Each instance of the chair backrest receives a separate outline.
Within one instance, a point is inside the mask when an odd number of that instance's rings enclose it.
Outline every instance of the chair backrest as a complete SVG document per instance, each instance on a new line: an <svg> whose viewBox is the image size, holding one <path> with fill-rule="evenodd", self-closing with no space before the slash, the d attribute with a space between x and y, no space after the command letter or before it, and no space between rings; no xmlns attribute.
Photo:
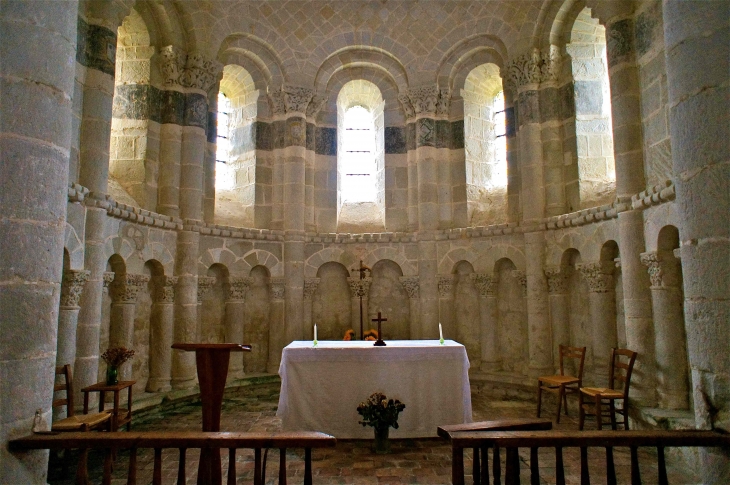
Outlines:
<svg viewBox="0 0 730 485"><path fill-rule="evenodd" d="M637 354L637 352L626 349L613 348L612 350L609 373L609 388L619 390L623 385L623 398L628 400L630 381Z"/></svg>
<svg viewBox="0 0 730 485"><path fill-rule="evenodd" d="M65 391L65 398L54 399L52 403L52 407L64 406L65 405L67 409L67 417L74 416L73 389L73 385L71 367L68 363L64 365L55 367L55 374L63 376L60 383L58 381L54 386L54 392Z"/></svg>
<svg viewBox="0 0 730 485"><path fill-rule="evenodd" d="M586 347L576 347L566 346L561 344L559 347L560 355L560 375L564 375L564 359L569 358L575 359L579 361L576 377L579 379L578 386L582 386L582 380L586 350Z"/></svg>

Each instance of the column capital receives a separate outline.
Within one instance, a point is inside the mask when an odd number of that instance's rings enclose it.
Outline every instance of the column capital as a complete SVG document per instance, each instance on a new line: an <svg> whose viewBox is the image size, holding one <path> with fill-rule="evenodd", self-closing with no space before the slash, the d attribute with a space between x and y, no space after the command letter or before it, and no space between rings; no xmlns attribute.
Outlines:
<svg viewBox="0 0 730 485"><path fill-rule="evenodd" d="M155 289L155 293L154 295L156 303L171 304L174 302L174 286L177 284L178 278L177 276L171 276L162 275L154 277Z"/></svg>
<svg viewBox="0 0 730 485"><path fill-rule="evenodd" d="M204 295L208 293L216 281L216 277L206 276L198 276L197 283L197 303L201 305Z"/></svg>
<svg viewBox="0 0 730 485"><path fill-rule="evenodd" d="M402 276L398 278L408 295L409 299L418 299L420 295L420 282L418 276Z"/></svg>
<svg viewBox="0 0 730 485"><path fill-rule="evenodd" d="M110 285L110 293L114 303L136 303L139 290L147 284L150 280L150 276L141 274L128 273L120 276L115 276L114 282Z"/></svg>
<svg viewBox="0 0 730 485"><path fill-rule="evenodd" d="M228 283L227 302L240 302L244 301L251 282L251 277L232 276L227 277Z"/></svg>
<svg viewBox="0 0 730 485"><path fill-rule="evenodd" d="M314 95L311 100L307 106L306 111L306 116L312 118L316 117L321 110L325 105L327 101L326 97L318 95Z"/></svg>
<svg viewBox="0 0 730 485"><path fill-rule="evenodd" d="M614 290L614 285L613 274L615 269L615 265L614 261L596 261L577 265L576 267L582 274L588 283L590 292L599 293L605 293Z"/></svg>
<svg viewBox="0 0 730 485"><path fill-rule="evenodd" d="M640 254L640 260L643 265L647 266L647 270L649 274L652 288L676 288L679 286L678 275L678 271L679 262L670 251L657 251L655 252L646 252Z"/></svg>
<svg viewBox="0 0 730 485"><path fill-rule="evenodd" d="M439 95L438 100L436 106L436 116L448 116L450 112L451 94L451 90L447 88L441 88L439 91Z"/></svg>
<svg viewBox="0 0 730 485"><path fill-rule="evenodd" d="M454 278L453 275L437 275L438 286L439 298L452 298L453 296L452 290Z"/></svg>
<svg viewBox="0 0 730 485"><path fill-rule="evenodd" d="M320 278L305 278L304 282L303 291L303 300L312 300L313 294L317 289L321 280Z"/></svg>
<svg viewBox="0 0 730 485"><path fill-rule="evenodd" d="M549 294L565 294L567 291L567 283L566 274L560 266L549 266L544 269L544 272L547 278L548 288Z"/></svg>
<svg viewBox="0 0 730 485"><path fill-rule="evenodd" d="M159 66L166 86L179 86L182 84L181 80L185 67L185 53L179 48L173 45L169 45L160 49L160 55Z"/></svg>
<svg viewBox="0 0 730 485"><path fill-rule="evenodd" d="M201 53L192 53L187 56L184 72L181 77L181 82L183 86L201 90L207 93L212 86L219 80L224 66L216 60L206 59Z"/></svg>
<svg viewBox="0 0 730 485"><path fill-rule="evenodd" d="M272 90L268 95L270 108L273 115L280 115L298 113L306 116L308 113L309 106L315 97L313 90L308 88L290 85L285 85L277 89ZM312 116L316 115L315 111L318 104L320 110L326 101L317 96L317 102L312 107Z"/></svg>
<svg viewBox="0 0 730 485"><path fill-rule="evenodd" d="M525 272L521 270L513 270L511 273L513 277L520 284L522 291L523 297L526 297L527 293L527 276Z"/></svg>
<svg viewBox="0 0 730 485"><path fill-rule="evenodd" d="M109 292L109 288L111 285L115 277L115 273L113 272L104 272L103 275L102 279L103 283L103 290L106 294L107 293Z"/></svg>
<svg viewBox="0 0 730 485"><path fill-rule="evenodd" d="M415 111L413 106L408 95L406 94L398 94L397 98L401 105L405 114L406 119L412 119L415 115Z"/></svg>
<svg viewBox="0 0 730 485"><path fill-rule="evenodd" d="M356 298L361 296L364 298L368 298L369 294L369 290L372 282L372 277L365 277L361 279L358 277L348 277L347 280L349 285L352 298Z"/></svg>
<svg viewBox="0 0 730 485"><path fill-rule="evenodd" d="M284 300L285 294L285 286L286 280L282 277L270 277L271 299L274 300Z"/></svg>
<svg viewBox="0 0 730 485"><path fill-rule="evenodd" d="M63 277L61 289L60 307L78 307L83 288L90 275L90 271L86 270L65 270L63 273Z"/></svg>
<svg viewBox="0 0 730 485"><path fill-rule="evenodd" d="M437 85L427 85L409 89L407 94L416 115L420 114L429 115L433 115L436 113L439 96L439 91Z"/></svg>
<svg viewBox="0 0 730 485"><path fill-rule="evenodd" d="M505 89L514 92L518 91L522 86L557 80L560 74L562 65L562 58L556 46L551 46L547 52L535 48L529 52L513 58L507 63L503 71L504 73L502 77L505 81Z"/></svg>
<svg viewBox="0 0 730 485"><path fill-rule="evenodd" d="M496 291L499 280L499 273L473 273L469 276L482 297L494 296Z"/></svg>

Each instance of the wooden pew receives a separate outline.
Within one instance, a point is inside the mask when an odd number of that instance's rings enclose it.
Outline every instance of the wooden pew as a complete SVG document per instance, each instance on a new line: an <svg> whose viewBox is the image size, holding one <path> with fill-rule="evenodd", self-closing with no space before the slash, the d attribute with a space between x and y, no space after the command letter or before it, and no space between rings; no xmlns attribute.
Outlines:
<svg viewBox="0 0 730 485"><path fill-rule="evenodd" d="M263 485L265 472L263 467L261 450L275 448L280 450L279 481L281 485L286 485L286 448L304 448L305 454L304 485L312 485L311 449L316 448L334 447L337 441L333 436L318 432L244 433L219 432L126 432L85 433L79 432L58 434L54 433L37 434L9 441L10 451L19 451L37 449L100 449L107 450L104 465L103 484L110 484L114 453L121 449L130 449L127 485L136 484L137 468L137 449L154 448L154 460L153 485L162 485L162 450L166 448L180 449L180 457L177 484L186 484L185 467L186 450L190 448L207 449L229 448L228 485L236 484L235 457L237 448L253 449L255 458L254 485ZM89 484L86 455L82 454L78 466L76 481L77 485L85 485Z"/></svg>

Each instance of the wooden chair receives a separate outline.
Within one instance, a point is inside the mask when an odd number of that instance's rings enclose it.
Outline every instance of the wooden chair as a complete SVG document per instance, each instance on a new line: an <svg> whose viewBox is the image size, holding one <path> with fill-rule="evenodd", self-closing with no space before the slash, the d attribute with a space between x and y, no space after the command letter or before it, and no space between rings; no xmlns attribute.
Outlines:
<svg viewBox="0 0 730 485"><path fill-rule="evenodd" d="M614 348L611 353L608 388L598 388L592 387L580 388L579 403L579 429L583 430L585 415L596 415L598 429L601 430L607 416L610 420L604 424L610 423L613 430L617 430L617 424L624 424L625 431L629 429L628 417L630 380L637 353L627 349L618 349ZM623 421L619 423L616 420L616 413L623 415ZM615 406L615 400L622 400L620 409ZM584 400L589 401L584 404Z"/></svg>
<svg viewBox="0 0 730 485"><path fill-rule="evenodd" d="M560 416L561 406L564 402L566 417L568 414L567 397L566 393L578 393L582 383L586 347L574 347L559 345L560 357L559 361L560 369L560 375L538 377L537 412L538 419L541 413L541 403L542 391L547 391L559 394L558 395L556 422L560 423ZM578 367L577 376L566 375L564 368L564 358L576 359L578 362Z"/></svg>
<svg viewBox="0 0 730 485"><path fill-rule="evenodd" d="M65 398L57 399L53 400L52 407L66 406L67 413L67 417L53 423L51 431L56 432L86 431L105 428L109 432L111 421L111 415L110 411L99 412L101 413L76 415L74 407L73 396L73 382L70 364L56 367L55 375L63 375L63 382L55 384L54 391L65 391Z"/></svg>

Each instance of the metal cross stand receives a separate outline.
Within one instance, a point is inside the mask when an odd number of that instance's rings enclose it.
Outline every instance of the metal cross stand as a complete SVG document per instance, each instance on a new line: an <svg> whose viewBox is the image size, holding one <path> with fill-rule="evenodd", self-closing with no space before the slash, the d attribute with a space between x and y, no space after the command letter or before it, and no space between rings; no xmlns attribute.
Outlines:
<svg viewBox="0 0 730 485"><path fill-rule="evenodd" d="M386 346L386 344L383 340L382 337L381 322L387 321L387 318L382 318L381 316L381 312L378 312L378 316L376 319L372 319L373 322L377 322L378 324L378 338L376 342L375 341L374 346Z"/></svg>
<svg viewBox="0 0 730 485"><path fill-rule="evenodd" d="M364 291L362 287L362 283L360 283L360 287L358 290L359 300L360 322L360 336L361 340L364 340L363 315L363 297ZM371 269L363 264L361 259L359 263L359 268L349 270L352 272L359 272L359 279L362 280L365 278L365 273L368 272L372 273Z"/></svg>

